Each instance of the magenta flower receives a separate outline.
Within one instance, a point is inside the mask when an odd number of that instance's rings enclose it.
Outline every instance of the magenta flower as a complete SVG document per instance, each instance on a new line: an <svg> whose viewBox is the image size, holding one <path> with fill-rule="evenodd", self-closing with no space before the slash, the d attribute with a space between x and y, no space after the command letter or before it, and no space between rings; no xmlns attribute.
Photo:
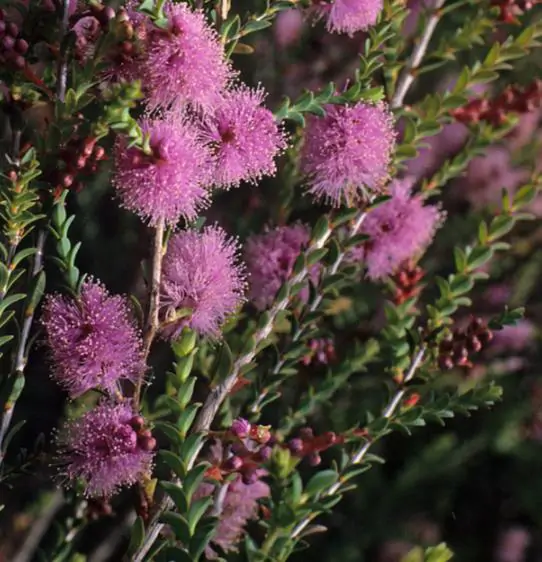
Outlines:
<svg viewBox="0 0 542 562"><path fill-rule="evenodd" d="M228 238L221 228L214 226L205 228L201 233L194 231L182 231L170 240L163 264L161 295L161 304L163 315L170 325L162 332L167 338L175 338L185 325L201 334L217 338L221 324L242 304L245 285L245 275L244 268L239 262L237 254L238 248L236 241ZM188 309L188 313L177 320L173 319L177 310Z"/></svg>
<svg viewBox="0 0 542 562"><path fill-rule="evenodd" d="M144 79L150 109L158 107L181 106L188 103L196 107L206 109L216 103L232 77L232 71L226 59L223 47L215 31L207 24L203 12L190 9L186 3L174 4L170 2L165 5L164 12L170 22L166 30L155 28L149 33L146 59L142 67L141 75Z"/></svg>
<svg viewBox="0 0 542 562"><path fill-rule="evenodd" d="M127 149L123 138L118 142L115 153L116 171L113 182L123 206L139 215L154 225L161 219L174 226L181 216L188 220L194 219L199 211L208 201L208 193L205 187L209 180L209 174L212 158L207 146L202 140L198 131L191 121L184 117L176 118L170 116L163 120L145 120L140 124L143 132L149 135L152 154L147 155L137 148Z"/></svg>
<svg viewBox="0 0 542 562"><path fill-rule="evenodd" d="M536 335L536 330L534 325L528 319L522 319L514 325L508 325L494 332L494 338L489 348L489 352L492 354L502 353L506 351L511 352L519 352L523 351L531 345Z"/></svg>
<svg viewBox="0 0 542 562"><path fill-rule="evenodd" d="M74 398L93 388L98 388L113 393L117 390L119 381L125 379L134 381L144 371L145 367L142 357L140 336L134 322L127 302L123 297L110 295L104 286L94 281L88 281L82 285L79 299L58 295L50 296L45 304L42 322L46 331L46 336L54 366L53 378Z"/></svg>
<svg viewBox="0 0 542 562"><path fill-rule="evenodd" d="M367 267L367 275L372 279L379 279L394 272L402 263L424 251L431 241L436 230L444 217L443 213L435 206L424 206L421 196L411 196L412 181L408 179L394 181L390 187L391 198L371 211L363 224L363 230L370 238L364 247L351 252L351 260L364 259Z"/></svg>
<svg viewBox="0 0 542 562"><path fill-rule="evenodd" d="M236 479L228 484L222 484L228 486L225 496L219 523L211 542L212 546L218 546L225 552L232 552L237 551L236 546L244 534L246 525L249 520L256 518L258 510L258 500L269 496L270 492L269 486L259 478L266 474L265 470L259 469L254 472L254 477L250 483L245 484L241 476L237 475ZM205 497L214 493L216 486L210 483L202 483L195 494L196 498ZM206 556L209 560L219 557L212 548L207 548Z"/></svg>
<svg viewBox="0 0 542 562"><path fill-rule="evenodd" d="M246 241L244 256L249 273L250 290L249 298L258 309L263 310L271 304L275 296L283 284L291 275L294 263L301 252L307 245L310 239L310 229L301 223L288 226L282 226L251 237ZM315 281L318 276L318 267L311 269L311 278ZM308 287L299 294L304 301L308 296Z"/></svg>
<svg viewBox="0 0 542 562"><path fill-rule="evenodd" d="M467 168L465 177L457 181L457 190L477 209L501 203L502 190L506 189L511 195L530 177L527 169L514 167L511 156L508 150L501 146L491 146L486 150L485 154L472 159Z"/></svg>
<svg viewBox="0 0 542 562"><path fill-rule="evenodd" d="M351 36L358 31L365 31L370 27L375 25L379 15L383 8L383 0L335 0L331 5L324 8L324 13L327 19L326 27L329 31L339 33L345 33Z"/></svg>
<svg viewBox="0 0 542 562"><path fill-rule="evenodd" d="M151 470L155 442L149 431L142 429L142 418L134 412L131 406L125 403L116 405L107 402L103 402L80 418L68 423L59 436L59 448L62 455L61 460L65 463L64 474L72 482L80 478L86 482L85 495L89 497L110 497L121 487L131 485L138 481Z"/></svg>
<svg viewBox="0 0 542 562"><path fill-rule="evenodd" d="M286 146L284 137L271 112L262 105L265 94L262 90L251 90L247 88L239 88L225 94L221 101L217 104L213 113L204 122L207 137L214 149L216 164L213 175L213 182L220 187L238 186L241 181L255 181L266 175L274 175L276 171L275 158Z"/></svg>
<svg viewBox="0 0 542 562"><path fill-rule="evenodd" d="M388 176L388 170L395 139L392 116L384 104L373 105L361 102L351 106L327 106L325 117L310 116L305 133L305 140L301 155L301 171L307 176L310 192L318 199L325 199L338 206L342 201L349 202L368 192L380 192Z"/></svg>

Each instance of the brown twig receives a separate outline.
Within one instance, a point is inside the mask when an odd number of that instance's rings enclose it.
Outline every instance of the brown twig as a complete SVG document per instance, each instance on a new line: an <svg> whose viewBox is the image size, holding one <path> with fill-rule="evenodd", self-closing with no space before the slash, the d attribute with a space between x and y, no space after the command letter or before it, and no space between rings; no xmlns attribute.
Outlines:
<svg viewBox="0 0 542 562"><path fill-rule="evenodd" d="M163 243L165 227L164 219L161 219L156 226L154 234L152 264L152 273L149 297L148 312L145 324L143 336L143 357L146 362L149 355L151 346L158 331L159 325L160 287L161 282L162 262L164 251ZM136 405L139 404L144 376L143 372L137 382L134 394L134 401Z"/></svg>

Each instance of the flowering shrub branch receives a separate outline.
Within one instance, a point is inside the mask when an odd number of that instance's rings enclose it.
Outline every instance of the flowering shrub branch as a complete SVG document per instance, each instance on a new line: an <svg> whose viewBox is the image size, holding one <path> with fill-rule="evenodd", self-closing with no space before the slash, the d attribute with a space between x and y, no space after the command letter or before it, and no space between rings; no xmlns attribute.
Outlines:
<svg viewBox="0 0 542 562"><path fill-rule="evenodd" d="M0 11L0 83L7 140L0 181L0 346L6 374L0 382L0 485L16 482L33 462L53 465L66 492L30 529L18 556L63 560L80 556L93 521L116 516L115 532L94 550L134 561L225 559L242 547L248 561L286 560L325 526L315 522L356 486L352 479L385 460L382 437L472 412L500 400L502 389L491 379L493 335L521 320L524 308L478 310L479 282L495 273L494 254L512 250L508 237L518 222L535 218L541 178L533 154L524 148L539 126L540 82L516 87L516 68L541 46L542 25L526 5L436 0L423 7L392 0L267 1L241 17L227 0L214 3L155 0L120 2L11 2ZM51 377L70 402L46 452L16 459L12 443L22 425L14 416L44 350ZM488 171L503 207L486 220L483 204L462 201L460 189L493 153L500 176ZM445 561L453 555L445 544L411 550L412 560ZM145 228L153 234L148 267L136 268L144 252L139 239ZM450 234L447 217L460 222L466 202L476 218ZM478 380L474 375L477 357L488 361L487 376ZM48 540L47 526L60 529L61 541ZM116 530L130 527L130 538L117 541ZM472 222L479 223L475 241L469 245ZM251 55L240 73L237 55ZM267 97L268 76L276 78Z"/></svg>

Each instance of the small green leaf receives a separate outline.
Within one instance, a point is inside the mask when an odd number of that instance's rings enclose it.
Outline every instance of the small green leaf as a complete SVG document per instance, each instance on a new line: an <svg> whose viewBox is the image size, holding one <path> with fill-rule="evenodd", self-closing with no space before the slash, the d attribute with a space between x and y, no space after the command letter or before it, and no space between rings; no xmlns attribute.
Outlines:
<svg viewBox="0 0 542 562"><path fill-rule="evenodd" d="M339 474L336 471L331 469L329 469L318 472L310 479L305 488L305 493L311 497L321 493L337 482Z"/></svg>
<svg viewBox="0 0 542 562"><path fill-rule="evenodd" d="M133 524L130 538L130 542L128 548L128 554L133 555L139 549L143 542L145 535L145 529L143 520L139 515Z"/></svg>

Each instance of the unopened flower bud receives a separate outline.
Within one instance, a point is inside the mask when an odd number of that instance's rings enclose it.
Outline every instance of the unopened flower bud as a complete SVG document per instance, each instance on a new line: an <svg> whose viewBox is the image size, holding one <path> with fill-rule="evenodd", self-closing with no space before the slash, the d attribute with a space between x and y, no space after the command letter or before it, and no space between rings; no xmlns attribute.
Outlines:
<svg viewBox="0 0 542 562"><path fill-rule="evenodd" d="M288 447L290 451L294 454L298 455L302 453L304 448L304 443L302 439L298 438L292 438L288 443Z"/></svg>
<svg viewBox="0 0 542 562"><path fill-rule="evenodd" d="M22 55L24 55L28 50L29 45L27 41L21 38L19 38L15 43L15 47L16 51Z"/></svg>
<svg viewBox="0 0 542 562"><path fill-rule="evenodd" d="M68 188L72 185L74 181L74 177L72 174L68 173L64 173L61 177L61 184L64 188Z"/></svg>
<svg viewBox="0 0 542 562"><path fill-rule="evenodd" d="M272 448L268 446L264 446L259 452L258 455L260 459L260 460L265 461L269 460L272 454Z"/></svg>
<svg viewBox="0 0 542 562"><path fill-rule="evenodd" d="M152 451L156 448L156 444L157 444L156 440L152 437L143 436L139 435L137 441L140 448L144 451L148 451L148 452Z"/></svg>
<svg viewBox="0 0 542 562"><path fill-rule="evenodd" d="M309 455L308 460L309 464L314 467L319 465L321 463L321 459L320 455L316 452L314 452Z"/></svg>
<svg viewBox="0 0 542 562"><path fill-rule="evenodd" d="M246 419L242 418L238 418L233 421L230 430L233 434L240 438L246 437L249 433L251 429L251 425Z"/></svg>
<svg viewBox="0 0 542 562"><path fill-rule="evenodd" d="M227 470L231 470L236 471L240 469L243 465L244 463L243 459L238 456L234 456L232 457L226 461L225 465L224 465Z"/></svg>
<svg viewBox="0 0 542 562"><path fill-rule="evenodd" d="M18 37L19 32L19 28L18 27L15 23L11 22L7 24L6 29L6 33L14 38Z"/></svg>
<svg viewBox="0 0 542 562"><path fill-rule="evenodd" d="M445 370L450 370L454 367L454 363L453 359L449 356L443 355L441 355L438 360L438 362L440 369Z"/></svg>
<svg viewBox="0 0 542 562"><path fill-rule="evenodd" d="M18 55L13 58L13 64L17 69L21 70L25 68L26 64L25 58L22 55Z"/></svg>
<svg viewBox="0 0 542 562"><path fill-rule="evenodd" d="M129 424L133 429L137 431L141 430L144 426L145 422L144 418L141 416L137 415L132 418L129 422Z"/></svg>
<svg viewBox="0 0 542 562"><path fill-rule="evenodd" d="M9 35L7 35L3 38L2 43L2 45L4 49L8 51L12 49L13 48L15 43L15 39Z"/></svg>
<svg viewBox="0 0 542 562"><path fill-rule="evenodd" d="M300 438L304 440L309 440L313 439L314 435L313 430L309 427L305 427L300 429L299 434Z"/></svg>
<svg viewBox="0 0 542 562"><path fill-rule="evenodd" d="M472 336L467 339L466 343L469 350L475 352L479 352L482 348L482 344L479 338L475 336Z"/></svg>

